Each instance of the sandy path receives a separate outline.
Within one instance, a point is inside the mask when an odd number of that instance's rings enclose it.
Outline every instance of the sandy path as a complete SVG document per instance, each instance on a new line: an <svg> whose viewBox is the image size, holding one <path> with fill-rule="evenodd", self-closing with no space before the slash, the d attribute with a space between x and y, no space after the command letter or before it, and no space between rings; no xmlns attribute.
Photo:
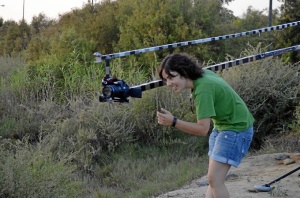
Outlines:
<svg viewBox="0 0 300 198"><path fill-rule="evenodd" d="M249 192L249 190L255 190L254 185L263 185L271 182L300 166L300 153L277 153L275 154L267 154L247 157L238 168L232 168L229 172L230 177L225 181L230 193L231 198L264 198L277 197L300 198L300 170L282 179L278 182L270 186L276 188L272 191L274 195L271 196L270 192ZM184 186L180 189L158 196L157 198L194 198L205 197L206 185L200 187L200 184L205 184L207 181L207 177L205 176L201 178L193 181L189 184ZM287 165L282 164L280 160L276 160L276 157L284 155L283 154L289 155L291 159L295 159L295 163Z"/></svg>

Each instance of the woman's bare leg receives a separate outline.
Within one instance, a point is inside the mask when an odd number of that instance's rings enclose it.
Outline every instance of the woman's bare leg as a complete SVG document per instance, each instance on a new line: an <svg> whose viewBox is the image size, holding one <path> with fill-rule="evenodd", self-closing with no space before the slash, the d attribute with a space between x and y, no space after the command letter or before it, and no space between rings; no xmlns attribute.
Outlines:
<svg viewBox="0 0 300 198"><path fill-rule="evenodd" d="M206 194L205 198L214 198L214 197L211 190L210 186L208 186L206 193Z"/></svg>
<svg viewBox="0 0 300 198"><path fill-rule="evenodd" d="M206 194L206 198L230 198L229 193L225 185L225 180L228 172L231 166L227 164L218 162L214 160L210 159L209 162L208 177L208 181L209 185Z"/></svg>

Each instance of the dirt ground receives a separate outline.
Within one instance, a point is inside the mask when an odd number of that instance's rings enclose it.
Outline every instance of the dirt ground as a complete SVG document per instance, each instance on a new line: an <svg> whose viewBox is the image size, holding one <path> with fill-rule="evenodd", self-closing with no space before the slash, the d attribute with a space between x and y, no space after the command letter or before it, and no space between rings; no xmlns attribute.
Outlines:
<svg viewBox="0 0 300 198"><path fill-rule="evenodd" d="M266 154L246 157L238 168L231 168L225 183L230 193L231 198L262 198L277 197L300 198L300 170L296 171L270 186L274 189L269 192L257 192L255 186L260 186L267 184L296 169L300 166L300 153L276 153L274 154ZM205 193L207 188L207 178L205 175L204 177L197 179L177 190L158 196L157 198L196 198L205 197Z"/></svg>

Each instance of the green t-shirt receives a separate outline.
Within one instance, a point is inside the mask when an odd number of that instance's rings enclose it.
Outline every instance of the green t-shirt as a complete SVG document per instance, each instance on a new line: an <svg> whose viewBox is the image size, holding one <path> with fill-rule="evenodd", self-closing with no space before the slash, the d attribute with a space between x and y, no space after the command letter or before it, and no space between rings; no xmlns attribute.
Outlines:
<svg viewBox="0 0 300 198"><path fill-rule="evenodd" d="M213 122L216 129L220 131L226 130L230 130L238 132L244 131L252 125L254 121L254 119L243 100L240 97L227 82L226 82L217 74L209 70L204 70L204 76L193 81L194 85L194 89L192 93L196 109L197 117L198 120L206 118L211 118Z"/></svg>

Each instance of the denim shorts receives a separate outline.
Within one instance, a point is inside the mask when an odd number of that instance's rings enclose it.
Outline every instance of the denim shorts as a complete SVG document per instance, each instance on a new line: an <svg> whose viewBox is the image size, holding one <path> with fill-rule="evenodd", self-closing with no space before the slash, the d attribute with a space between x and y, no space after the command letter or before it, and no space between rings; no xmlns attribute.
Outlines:
<svg viewBox="0 0 300 198"><path fill-rule="evenodd" d="M227 130L225 131L219 131L215 129L214 128L211 134L210 133L209 142L209 150L208 154L210 158L216 161L234 166L234 167L238 167L238 166L247 153L249 149L253 136L253 125L246 130L242 132L236 132Z"/></svg>

